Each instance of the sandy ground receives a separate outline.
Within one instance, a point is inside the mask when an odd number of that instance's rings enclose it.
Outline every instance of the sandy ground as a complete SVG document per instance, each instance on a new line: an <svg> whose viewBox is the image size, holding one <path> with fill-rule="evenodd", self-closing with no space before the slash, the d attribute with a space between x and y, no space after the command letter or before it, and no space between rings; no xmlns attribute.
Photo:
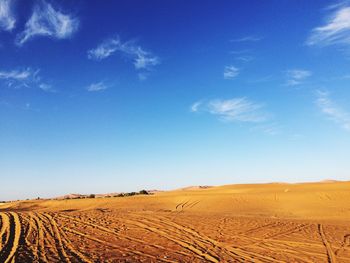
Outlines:
<svg viewBox="0 0 350 263"><path fill-rule="evenodd" d="M209 188L190 188L183 190L156 193L155 195L93 199L69 200L45 200L17 202L0 206L0 262L334 262L350 262L350 182L322 182L324 183L289 184L233 185Z"/></svg>

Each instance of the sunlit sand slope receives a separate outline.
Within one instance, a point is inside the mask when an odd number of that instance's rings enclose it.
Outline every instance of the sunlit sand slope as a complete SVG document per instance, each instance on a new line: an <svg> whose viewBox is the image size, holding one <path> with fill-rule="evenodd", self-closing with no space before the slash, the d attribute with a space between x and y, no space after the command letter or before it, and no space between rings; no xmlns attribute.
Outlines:
<svg viewBox="0 0 350 263"><path fill-rule="evenodd" d="M324 183L294 184L234 185L208 188L196 188L167 192L161 192L154 195L113 198L66 200L46 200L18 202L2 205L0 209L0 262L346 262L350 262L350 182L325 182Z"/></svg>

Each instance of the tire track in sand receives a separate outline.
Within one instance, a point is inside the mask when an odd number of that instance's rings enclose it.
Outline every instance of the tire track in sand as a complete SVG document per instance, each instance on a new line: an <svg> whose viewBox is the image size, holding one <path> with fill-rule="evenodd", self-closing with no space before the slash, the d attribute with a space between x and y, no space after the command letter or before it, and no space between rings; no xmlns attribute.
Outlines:
<svg viewBox="0 0 350 263"><path fill-rule="evenodd" d="M37 228L37 249L39 256L39 260L42 262L48 263L47 254L46 256L45 247L44 239L45 241L44 229L41 220L33 213L32 212L31 217L33 218L35 225L36 230Z"/></svg>
<svg viewBox="0 0 350 263"><path fill-rule="evenodd" d="M177 262L175 261L163 259L158 258L155 256L134 250L124 247L119 246L92 236L69 228L68 227L64 227L63 229L68 232L91 240L104 245L118 250L121 252L123 251L139 256L152 258L154 260L172 263Z"/></svg>
<svg viewBox="0 0 350 263"><path fill-rule="evenodd" d="M80 252L77 250L75 248L71 241L63 229L59 228L59 230L61 234L63 243L69 252L70 255L78 260L78 262L89 263L93 263L93 261L88 258Z"/></svg>
<svg viewBox="0 0 350 263"><path fill-rule="evenodd" d="M65 262L71 262L70 258L72 258L80 262L88 263L92 263L92 261L85 256L74 248L71 242L68 238L67 236L62 229L58 227L57 223L53 217L49 214L46 213L41 216L46 217L49 222L52 226L55 235L56 243L60 252L62 257L67 261Z"/></svg>
<svg viewBox="0 0 350 263"><path fill-rule="evenodd" d="M180 225L172 221L165 217L159 217L156 221L154 217L150 218L145 218L144 216L138 217L134 213L134 217L136 216L134 223L142 223L148 226L150 226L156 229L161 229L167 235L162 235L162 233L157 233L160 235L172 241L172 239L176 238L194 247L198 246L198 249L208 254L217 258L219 262L226 261L220 257L225 255L229 257L231 261L233 259L237 262L275 262L284 263L284 262L261 254L245 250L238 247L233 247L223 243L210 238L201 234L193 229L186 226ZM133 221L132 219L128 218L128 220ZM210 251L208 246L211 246ZM191 249L191 248L184 247L184 248ZM216 252L214 255L214 251Z"/></svg>
<svg viewBox="0 0 350 263"><path fill-rule="evenodd" d="M339 248L335 251L335 255L337 255L337 257L339 253L346 250L349 246L350 248L350 234L346 234L345 236L344 234L343 241L340 248Z"/></svg>
<svg viewBox="0 0 350 263"><path fill-rule="evenodd" d="M209 262L216 263L220 262L219 258L198 248L194 246L189 242L175 238L172 236L163 231L158 228L148 225L139 221L127 219L123 219L124 221L137 226L143 229L145 229L151 232L156 233L170 240L184 248L189 250L198 255Z"/></svg>
<svg viewBox="0 0 350 263"><path fill-rule="evenodd" d="M1 221L0 238L0 255L4 244L6 244L8 240L9 236L9 229L10 223L8 215L4 213L0 213ZM3 235L5 235L6 233L5 241L3 241Z"/></svg>
<svg viewBox="0 0 350 263"><path fill-rule="evenodd" d="M187 227L181 226L164 218L156 220L155 218L142 217L138 217L134 215L134 220L146 224L150 224L155 227L161 229L169 235L170 235L177 238L182 240L189 239L188 241L199 246L203 250L207 251L209 250L209 246L215 247L215 244L209 240L203 237L197 232ZM196 237L196 239L193 238ZM218 255L213 255L216 256Z"/></svg>
<svg viewBox="0 0 350 263"><path fill-rule="evenodd" d="M322 241L325 247L327 252L328 262L331 263L335 263L337 262L336 257L332 249L330 244L327 240L322 224L318 224L318 227L319 233L322 239Z"/></svg>
<svg viewBox="0 0 350 263"><path fill-rule="evenodd" d="M44 240L44 245L46 256L49 262L55 261L59 260L59 262L68 262L67 257L65 257L65 253L61 247L60 246L59 242L52 225L51 224L46 217L43 216L43 213L36 213L37 219L41 222L42 230L44 234L45 239Z"/></svg>
<svg viewBox="0 0 350 263"><path fill-rule="evenodd" d="M193 256L189 254L182 251L178 251L163 247L163 246L155 244L151 244L148 242L144 241L140 239L134 238L118 232L117 230L112 230L96 224L89 222L84 221L84 220L69 216L60 214L59 217L69 220L71 220L84 226L89 226L93 228L112 235L116 238L120 240L122 240L130 242L134 242L139 243L145 246L147 246L166 251L173 252L173 253L188 257Z"/></svg>
<svg viewBox="0 0 350 263"><path fill-rule="evenodd" d="M181 225L174 222L165 217L158 217L158 222L153 218L143 218L140 220L148 220L148 222L152 222L154 225L156 221L159 225L155 226L164 229L169 229L170 226L174 228L181 233L181 238L187 234L191 236L190 242L197 241L196 244L201 243L204 245L209 243L213 248L219 249L222 253L234 258L237 261L245 262L249 261L256 262L278 262L282 263L282 261L257 253L245 250L238 247L233 247L208 237L201 234L197 231L187 226ZM176 232L174 231L170 234L173 236Z"/></svg>
<svg viewBox="0 0 350 263"><path fill-rule="evenodd" d="M38 215L41 221L45 222L45 218L47 221L47 225L50 225L52 230L52 239L53 239L58 253L61 260L61 262L65 262L70 263L70 260L64 248L62 240L60 233L56 224L49 215L43 213Z"/></svg>
<svg viewBox="0 0 350 263"><path fill-rule="evenodd" d="M0 262L8 263L11 262L15 262L15 255L18 248L20 236L21 236L21 226L18 214L17 214L13 212L9 212L9 213L5 215L8 216L9 222L8 233L9 231L9 237L7 241L4 245L3 248L0 253Z"/></svg>
<svg viewBox="0 0 350 263"><path fill-rule="evenodd" d="M119 233L101 226L88 222L83 221L83 220L72 217L65 215L60 215L60 217L67 218L65 219L76 221L74 222L80 223L85 225L89 225L95 228L99 229L108 233L111 233L115 235L119 235ZM167 238L180 246L185 247L189 246L192 248L188 249L193 252L196 251L195 255L200 256L198 257L203 259L203 257L204 253L200 250L198 250L194 247L193 247L189 244L180 240L171 239ZM65 227L65 230L72 233L83 236L94 241L101 243L107 243L104 241L99 239L83 233ZM137 255L140 255L140 251L133 251L133 253L137 253ZM140 227L142 228L150 231L151 230L146 228ZM158 260L167 261L167 260L162 259L158 259ZM130 222L135 223L135 221L129 220ZM213 262L220 262L218 261L210 261ZM145 254L141 254L141 255L145 256ZM139 228L140 226L136 224ZM160 233L154 232L158 234ZM155 256L150 256L153 257Z"/></svg>
<svg viewBox="0 0 350 263"><path fill-rule="evenodd" d="M24 241L26 245L28 250L31 250L33 257L35 261L39 261L38 248L39 247L38 230L36 229L36 225L31 213L25 213L27 214L22 214L21 218L26 221L27 227L26 231L24 234Z"/></svg>

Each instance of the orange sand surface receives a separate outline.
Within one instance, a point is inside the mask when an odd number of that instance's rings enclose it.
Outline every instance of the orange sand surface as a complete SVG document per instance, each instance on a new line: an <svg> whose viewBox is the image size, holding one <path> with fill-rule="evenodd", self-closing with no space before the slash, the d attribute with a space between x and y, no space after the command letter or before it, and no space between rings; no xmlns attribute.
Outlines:
<svg viewBox="0 0 350 263"><path fill-rule="evenodd" d="M350 262L350 182L330 182L287 184L281 183L248 185L229 185L217 187L191 187L180 190L156 193L152 195L87 199L21 201L0 205L0 262L334 262Z"/></svg>

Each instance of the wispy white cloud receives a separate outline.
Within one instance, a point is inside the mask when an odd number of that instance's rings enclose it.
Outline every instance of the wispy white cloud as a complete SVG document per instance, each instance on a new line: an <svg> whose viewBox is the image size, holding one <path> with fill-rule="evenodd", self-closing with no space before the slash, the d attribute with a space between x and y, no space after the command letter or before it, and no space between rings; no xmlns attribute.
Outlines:
<svg viewBox="0 0 350 263"><path fill-rule="evenodd" d="M281 128L278 124L274 123L264 123L257 125L251 129L254 131L256 131L254 130L260 131L268 135L275 136L273 135L277 135L281 133Z"/></svg>
<svg viewBox="0 0 350 263"><path fill-rule="evenodd" d="M242 55L251 53L253 51L250 49L243 49L241 50L233 50L229 51L229 54L236 55Z"/></svg>
<svg viewBox="0 0 350 263"><path fill-rule="evenodd" d="M288 86L294 86L302 84L304 81L306 79L312 75L312 72L307 70L301 69L293 69L291 70L287 70L286 73L286 79L287 77L286 84Z"/></svg>
<svg viewBox="0 0 350 263"><path fill-rule="evenodd" d="M41 36L45 36L58 39L66 39L71 37L77 30L79 26L79 19L71 14L61 12L60 10L56 9L50 4L43 1L39 1L35 6L32 14L29 20L26 22L24 31L17 36L16 42L18 45L22 45L29 40L35 37Z"/></svg>
<svg viewBox="0 0 350 263"><path fill-rule="evenodd" d="M27 79L33 74L31 69L29 68L22 70L0 71L0 79L11 80L22 80Z"/></svg>
<svg viewBox="0 0 350 263"><path fill-rule="evenodd" d="M2 30L7 31L11 31L14 29L16 21L13 11L13 7L14 1L12 0L0 0L0 31Z"/></svg>
<svg viewBox="0 0 350 263"><path fill-rule="evenodd" d="M88 90L86 91L92 92L96 92L105 90L109 87L103 83L105 82L96 82L98 83L93 83L89 85L86 89Z"/></svg>
<svg viewBox="0 0 350 263"><path fill-rule="evenodd" d="M328 11L332 12L328 16L324 25L314 28L311 33L306 42L306 44L311 46L314 45L326 46L333 45L341 44L350 45L350 5L348 1L346 2L342 2L327 9Z"/></svg>
<svg viewBox="0 0 350 263"><path fill-rule="evenodd" d="M331 120L338 124L343 128L348 131L350 131L350 113L339 106L331 99L329 93L327 92L321 91L317 91L316 94L317 96L316 103L322 112L324 114Z"/></svg>
<svg viewBox="0 0 350 263"><path fill-rule="evenodd" d="M262 40L264 38L260 37L251 35L252 36L247 36L239 38L229 40L232 42L257 42Z"/></svg>
<svg viewBox="0 0 350 263"><path fill-rule="evenodd" d="M237 59L235 60L238 60L246 63L250 62L254 60L254 57L252 56L240 56L235 58Z"/></svg>
<svg viewBox="0 0 350 263"><path fill-rule="evenodd" d="M194 103L191 107L191 112L204 112L209 113L216 116L221 120L231 122L238 122L259 123L267 121L269 117L263 110L264 106L260 104L253 102L244 97L235 98L226 100L218 99L212 100L205 102L199 101Z"/></svg>
<svg viewBox="0 0 350 263"><path fill-rule="evenodd" d="M224 74L223 72L224 79L234 79L237 75L238 77L239 71L239 69L237 67L233 66L226 66L224 69Z"/></svg>
<svg viewBox="0 0 350 263"><path fill-rule="evenodd" d="M38 88L46 92L55 92L55 91L52 86L53 85L50 85L46 83L39 83L38 86Z"/></svg>
<svg viewBox="0 0 350 263"><path fill-rule="evenodd" d="M200 108L202 104L202 101L198 101L194 103L193 103L190 108L191 112L198 112L198 111Z"/></svg>
<svg viewBox="0 0 350 263"><path fill-rule="evenodd" d="M147 79L149 75L149 72L141 72L137 74L139 75L138 76L139 80L141 80L142 81Z"/></svg>
<svg viewBox="0 0 350 263"><path fill-rule="evenodd" d="M25 68L27 69L16 70L4 71L0 71L0 85L2 84L7 87L16 89L23 88L38 88L46 92L55 92L55 91L52 87L52 86L42 81L40 74L39 75L40 70L34 70L30 68Z"/></svg>
<svg viewBox="0 0 350 263"><path fill-rule="evenodd" d="M156 65L160 64L160 59L154 55L150 52L145 50L134 42L132 41L122 42L119 37L114 37L116 38L111 38L104 41L99 45L95 48L90 50L87 52L88 58L99 61L107 58L111 56L115 53L119 53L132 61L134 66L136 70L147 71L151 70ZM144 73L139 73L139 77L141 80L146 78L148 74Z"/></svg>
<svg viewBox="0 0 350 263"><path fill-rule="evenodd" d="M120 47L123 46L119 38L113 38L106 40L99 45L94 49L89 50L88 53L88 58L90 59L97 60L101 60L107 58L117 51L121 49Z"/></svg>
<svg viewBox="0 0 350 263"><path fill-rule="evenodd" d="M136 69L146 69L148 68L156 65L159 64L159 58L151 55L150 53L143 50L141 49L143 48L138 47L136 52L134 53L132 50L131 54L133 54L136 56L134 61L134 65Z"/></svg>

